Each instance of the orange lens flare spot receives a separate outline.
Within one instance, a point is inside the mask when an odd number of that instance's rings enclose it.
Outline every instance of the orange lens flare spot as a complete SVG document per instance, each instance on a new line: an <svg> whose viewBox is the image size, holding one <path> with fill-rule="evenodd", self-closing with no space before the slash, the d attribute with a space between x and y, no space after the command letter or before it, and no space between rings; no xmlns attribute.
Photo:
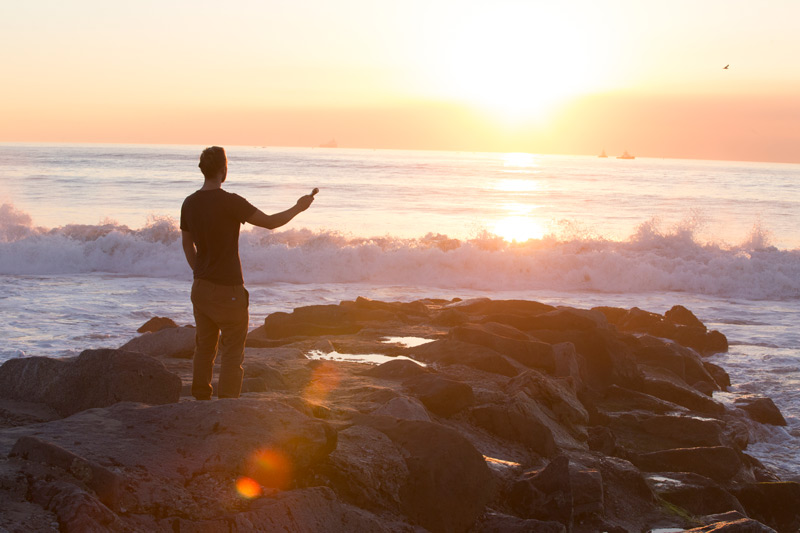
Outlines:
<svg viewBox="0 0 800 533"><path fill-rule="evenodd" d="M254 453L249 460L247 464L247 475L262 486L282 490L288 488L292 475L292 467L289 458L279 451L271 449L262 449Z"/></svg>
<svg viewBox="0 0 800 533"><path fill-rule="evenodd" d="M248 477L244 477L237 478L236 485L236 490L241 496L248 499L252 499L260 496L262 492L260 484Z"/></svg>

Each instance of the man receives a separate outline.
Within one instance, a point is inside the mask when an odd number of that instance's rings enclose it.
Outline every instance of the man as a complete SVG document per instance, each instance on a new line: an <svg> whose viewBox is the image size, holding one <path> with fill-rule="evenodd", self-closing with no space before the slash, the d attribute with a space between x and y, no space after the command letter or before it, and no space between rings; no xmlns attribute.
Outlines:
<svg viewBox="0 0 800 533"><path fill-rule="evenodd" d="M180 224L184 252L194 276L191 294L196 325L196 345L193 363L192 395L198 400L211 400L213 389L211 383L218 345L221 359L218 393L219 398L235 398L240 396L243 373L244 348L249 322L249 294L244 286L238 248L239 228L245 222L272 230L284 225L313 203L313 194L301 197L293 207L273 215L266 215L241 196L224 191L221 187L227 176L227 158L223 147L213 146L202 151L199 166L205 178L203 187L185 199L182 206Z"/></svg>

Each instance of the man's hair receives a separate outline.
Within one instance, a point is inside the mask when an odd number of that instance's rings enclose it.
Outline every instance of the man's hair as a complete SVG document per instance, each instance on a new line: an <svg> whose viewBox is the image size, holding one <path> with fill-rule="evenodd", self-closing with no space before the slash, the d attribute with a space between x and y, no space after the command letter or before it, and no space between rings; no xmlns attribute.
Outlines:
<svg viewBox="0 0 800 533"><path fill-rule="evenodd" d="M199 168L200 168L205 178L214 178L218 173L226 167L227 161L225 150L219 146L212 146L204 149L200 156Z"/></svg>

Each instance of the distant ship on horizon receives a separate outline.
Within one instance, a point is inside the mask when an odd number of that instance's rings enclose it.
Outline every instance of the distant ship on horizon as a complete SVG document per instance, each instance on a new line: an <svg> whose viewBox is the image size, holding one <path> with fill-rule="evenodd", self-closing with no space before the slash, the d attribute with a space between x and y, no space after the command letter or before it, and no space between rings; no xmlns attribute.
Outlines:
<svg viewBox="0 0 800 533"><path fill-rule="evenodd" d="M326 148L337 148L338 146L337 142L335 138L325 143L320 144L319 147Z"/></svg>
<svg viewBox="0 0 800 533"><path fill-rule="evenodd" d="M635 159L635 156L631 155L626 149L623 154L617 157L617 159Z"/></svg>
<svg viewBox="0 0 800 533"><path fill-rule="evenodd" d="M600 158L606 158L608 157L604 149L603 148L600 155L597 156Z"/></svg>

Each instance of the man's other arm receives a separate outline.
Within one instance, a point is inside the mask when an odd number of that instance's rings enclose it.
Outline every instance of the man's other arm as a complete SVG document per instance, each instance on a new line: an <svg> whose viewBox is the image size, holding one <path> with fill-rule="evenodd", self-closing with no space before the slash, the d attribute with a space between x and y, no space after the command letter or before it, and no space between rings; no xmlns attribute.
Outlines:
<svg viewBox="0 0 800 533"><path fill-rule="evenodd" d="M305 195L299 199L294 206L284 211L269 216L258 209L245 221L251 224L268 229L275 229L284 225L290 221L298 214L306 210L310 206L314 199L313 195Z"/></svg>
<svg viewBox="0 0 800 533"><path fill-rule="evenodd" d="M185 256L188 263L193 271L195 267L197 251L191 234L189 231L182 230L182 244Z"/></svg>

